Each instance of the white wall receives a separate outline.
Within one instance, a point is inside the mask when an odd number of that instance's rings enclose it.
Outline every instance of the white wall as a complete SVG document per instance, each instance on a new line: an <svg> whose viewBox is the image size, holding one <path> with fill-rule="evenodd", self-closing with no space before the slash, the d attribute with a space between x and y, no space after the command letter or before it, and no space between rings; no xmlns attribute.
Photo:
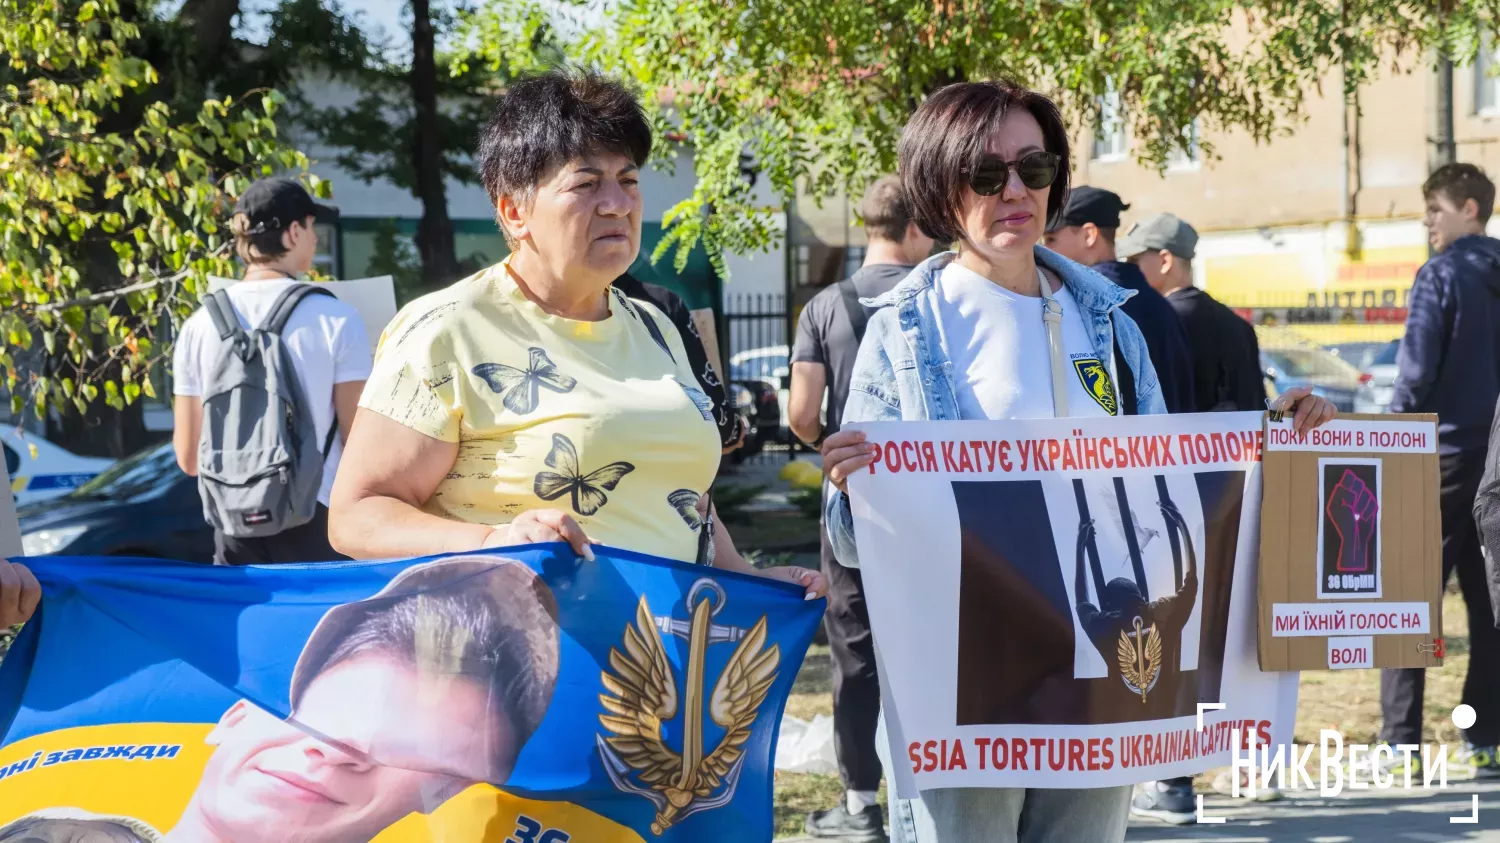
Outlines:
<svg viewBox="0 0 1500 843"><path fill-rule="evenodd" d="M421 218L421 204L406 190L381 179L368 185L334 164L335 150L319 145L313 137L294 137L315 161L312 171L332 183L333 201L344 218ZM643 220L658 223L669 209L692 194L696 181L691 150L680 151L671 168L649 168L642 178ZM769 252L746 255L730 255L727 260L730 277L725 285L726 295L744 293L784 293L786 280L784 250L779 243ZM488 196L479 184L466 185L451 179L447 180L448 214L455 219L491 219L494 212ZM348 107L358 101L358 88L318 73L302 79L303 95L317 107ZM755 201L767 205L780 204L763 178L757 183ZM777 215L781 230L785 232L785 216ZM660 138L657 143L671 143Z"/></svg>

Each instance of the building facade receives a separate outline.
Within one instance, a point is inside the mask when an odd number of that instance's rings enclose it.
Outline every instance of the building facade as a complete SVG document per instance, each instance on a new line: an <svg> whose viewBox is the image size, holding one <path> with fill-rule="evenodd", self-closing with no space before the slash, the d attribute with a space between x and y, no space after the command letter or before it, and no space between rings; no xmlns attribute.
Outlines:
<svg viewBox="0 0 1500 843"><path fill-rule="evenodd" d="M1133 157L1136 144L1116 103L1102 98L1096 122L1075 131L1073 184L1107 187L1132 205L1122 218L1123 227L1160 211L1171 211L1194 225L1202 236L1194 269L1197 284L1241 311L1271 335L1319 344L1386 341L1401 336L1407 298L1415 273L1428 256L1421 187L1428 174L1428 133L1434 100L1431 71L1424 62L1410 61L1394 72L1389 68L1345 102L1337 72L1304 96L1302 119L1269 143L1258 143L1244 132L1194 126L1192 152L1176 155L1163 170L1142 165ZM817 206L799 199L791 221L788 262L794 308L859 264L865 240L841 196ZM1500 82L1491 75L1500 58L1492 47L1472 66L1454 68L1453 115L1457 160L1476 163L1494 176L1500 176Z"/></svg>

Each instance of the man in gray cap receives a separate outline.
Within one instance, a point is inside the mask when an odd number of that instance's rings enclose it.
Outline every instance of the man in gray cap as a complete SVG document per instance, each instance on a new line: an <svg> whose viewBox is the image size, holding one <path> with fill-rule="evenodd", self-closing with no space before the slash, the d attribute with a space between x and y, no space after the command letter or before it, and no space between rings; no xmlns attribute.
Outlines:
<svg viewBox="0 0 1500 843"><path fill-rule="evenodd" d="M1266 397L1259 361L1259 347L1252 325L1193 284L1192 262L1199 236L1192 227L1171 213L1160 213L1135 224L1116 242L1117 257L1136 266L1153 289L1160 293L1177 314L1186 333L1192 361L1194 405L1186 408L1185 412L1264 410ZM1142 783L1132 801L1132 814L1157 818L1177 825L1195 821L1195 803L1191 777Z"/></svg>
<svg viewBox="0 0 1500 843"><path fill-rule="evenodd" d="M1045 245L1058 254L1091 268L1123 288L1135 291L1135 295L1122 305L1122 309L1141 328L1157 375L1168 412L1193 412L1195 407L1192 363L1187 337L1175 311L1149 284L1136 265L1116 259L1116 234L1120 224L1120 213L1129 208L1115 192L1091 186L1080 186L1072 189L1058 224L1046 233Z"/></svg>
<svg viewBox="0 0 1500 843"><path fill-rule="evenodd" d="M1192 262L1199 234L1188 224L1170 213L1160 213L1135 224L1117 242L1117 256L1138 266L1151 286L1164 296L1180 318L1187 335L1193 362L1196 412L1265 409L1266 392L1259 360L1259 345L1252 325L1193 284Z"/></svg>

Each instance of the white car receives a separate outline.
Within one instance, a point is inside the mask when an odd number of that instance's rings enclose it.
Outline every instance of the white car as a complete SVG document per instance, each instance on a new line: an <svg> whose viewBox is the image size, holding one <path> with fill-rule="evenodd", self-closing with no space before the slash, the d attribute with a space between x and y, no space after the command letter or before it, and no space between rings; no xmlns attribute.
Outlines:
<svg viewBox="0 0 1500 843"><path fill-rule="evenodd" d="M769 384L776 392L779 405L781 430L778 439L789 444L792 440L789 424L790 394L789 390L790 378L789 350L787 345L776 345L742 351L730 357L730 378L732 382L757 380ZM826 423L827 393L825 389L819 417Z"/></svg>
<svg viewBox="0 0 1500 843"><path fill-rule="evenodd" d="M24 433L12 427L0 434L0 445L3 449L6 469L11 481L11 487L17 506L64 495L93 478L115 461L109 459L78 456L34 434Z"/></svg>
<svg viewBox="0 0 1500 843"><path fill-rule="evenodd" d="M1393 340L1384 346L1378 353L1373 355L1364 369L1364 382L1355 403L1355 412L1364 413L1389 413L1389 407L1394 395L1394 385L1398 371L1396 360L1400 345L1400 340Z"/></svg>

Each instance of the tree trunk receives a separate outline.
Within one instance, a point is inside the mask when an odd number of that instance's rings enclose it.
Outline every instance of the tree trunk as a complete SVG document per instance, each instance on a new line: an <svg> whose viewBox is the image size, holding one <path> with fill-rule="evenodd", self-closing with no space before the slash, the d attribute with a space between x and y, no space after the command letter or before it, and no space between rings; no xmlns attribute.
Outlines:
<svg viewBox="0 0 1500 843"><path fill-rule="evenodd" d="M196 65L200 69L208 66L232 46L233 19L240 12L240 0L186 0L178 13L178 20L191 24Z"/></svg>
<svg viewBox="0 0 1500 843"><path fill-rule="evenodd" d="M69 407L55 417L49 417L46 436L49 441L78 455L118 459L133 454L152 442L153 436L144 425L144 400L138 400L120 412L109 406L101 399L91 403L87 415L81 415L75 407Z"/></svg>
<svg viewBox="0 0 1500 843"><path fill-rule="evenodd" d="M412 152L415 176L415 194L424 207L416 235L416 245L422 264L424 279L430 285L445 284L459 277L452 222L448 215L443 167L443 157L438 128L437 77L434 34L430 14L430 0L412 0L413 24L413 52L411 83L415 115Z"/></svg>

